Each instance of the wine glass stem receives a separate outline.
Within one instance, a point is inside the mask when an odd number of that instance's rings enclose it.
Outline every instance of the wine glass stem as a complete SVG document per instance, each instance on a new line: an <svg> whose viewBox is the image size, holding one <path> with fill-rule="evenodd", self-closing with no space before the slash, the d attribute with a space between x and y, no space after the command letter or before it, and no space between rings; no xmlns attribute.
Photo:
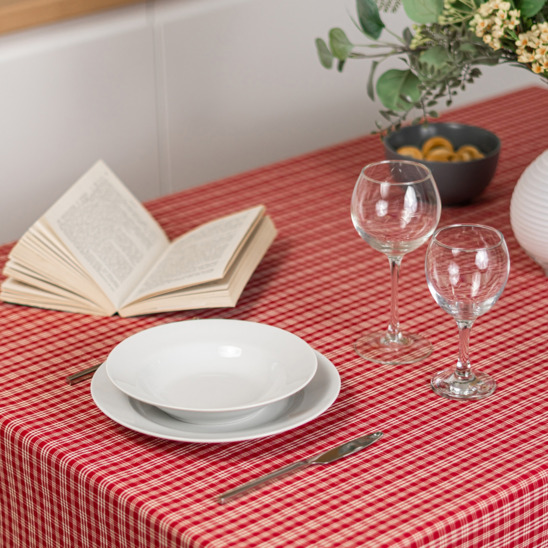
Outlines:
<svg viewBox="0 0 548 548"><path fill-rule="evenodd" d="M474 375L472 372L469 357L469 346L470 332L474 321L466 320L457 320L457 324L459 332L459 341L458 360L455 374L459 379L467 381L474 379Z"/></svg>
<svg viewBox="0 0 548 548"><path fill-rule="evenodd" d="M399 323L398 300L398 288L400 267L402 259L401 255L400 257L388 257L390 266L391 286L391 297L390 318L387 333L387 338L394 342L400 341L402 337Z"/></svg>

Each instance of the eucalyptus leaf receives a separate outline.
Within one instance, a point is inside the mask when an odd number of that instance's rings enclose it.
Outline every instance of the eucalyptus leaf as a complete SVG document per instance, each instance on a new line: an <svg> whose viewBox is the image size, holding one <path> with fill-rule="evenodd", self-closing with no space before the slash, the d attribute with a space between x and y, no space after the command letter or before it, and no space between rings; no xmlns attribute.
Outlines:
<svg viewBox="0 0 548 548"><path fill-rule="evenodd" d="M377 81L376 92L382 104L389 110L402 111L407 111L411 109L414 102L420 100L419 79L412 71L408 70L391 69L382 74Z"/></svg>
<svg viewBox="0 0 548 548"><path fill-rule="evenodd" d="M367 94L370 99L374 101L375 100L374 79L374 74L377 67L379 63L378 61L372 61L369 75L367 83Z"/></svg>
<svg viewBox="0 0 548 548"><path fill-rule="evenodd" d="M318 37L315 42L317 50L321 65L326 68L329 69L333 66L333 56L324 40Z"/></svg>
<svg viewBox="0 0 548 548"><path fill-rule="evenodd" d="M499 64L499 58L497 57L489 57L491 58L486 58L482 60L481 64L483 65L490 66L494 66L498 64Z"/></svg>
<svg viewBox="0 0 548 548"><path fill-rule="evenodd" d="M467 43L463 43L460 47L460 51L472 54L476 53L477 49L473 44Z"/></svg>
<svg viewBox="0 0 548 548"><path fill-rule="evenodd" d="M411 30L407 27L403 29L402 34L402 35L404 42L406 45L410 45L413 39L413 35L411 31Z"/></svg>
<svg viewBox="0 0 548 548"><path fill-rule="evenodd" d="M342 29L338 28L334 28L329 31L329 44L332 54L338 59L342 61L346 60L354 47L354 46L347 37L345 33Z"/></svg>
<svg viewBox="0 0 548 548"><path fill-rule="evenodd" d="M438 18L443 10L443 0L403 0L403 6L406 14L413 22L424 24L433 23L437 22Z"/></svg>
<svg viewBox="0 0 548 548"><path fill-rule="evenodd" d="M356 4L359 24L364 33L369 37L375 40L379 38L385 26L382 20L375 0L356 0Z"/></svg>
<svg viewBox="0 0 548 548"><path fill-rule="evenodd" d="M516 8L520 10L522 17L526 17L529 18L534 16L541 11L545 4L545 0L515 0Z"/></svg>
<svg viewBox="0 0 548 548"><path fill-rule="evenodd" d="M449 56L447 51L444 47L440 46L434 46L421 53L419 58L421 62L425 63L430 66L436 68L443 68L447 64L449 60Z"/></svg>

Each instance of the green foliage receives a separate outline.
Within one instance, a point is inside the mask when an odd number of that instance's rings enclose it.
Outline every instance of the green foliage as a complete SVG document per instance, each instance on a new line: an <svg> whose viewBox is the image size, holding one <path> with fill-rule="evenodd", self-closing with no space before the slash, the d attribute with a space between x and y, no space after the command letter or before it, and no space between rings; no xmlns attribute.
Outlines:
<svg viewBox="0 0 548 548"><path fill-rule="evenodd" d="M414 22L423 24L434 23L438 21L438 19L442 12L443 8L443 0L402 0L404 9L407 16Z"/></svg>
<svg viewBox="0 0 548 548"><path fill-rule="evenodd" d="M332 28L329 33L329 45L333 56L341 61L344 61L348 58L354 47L354 45L350 42L345 33L342 29L338 28Z"/></svg>
<svg viewBox="0 0 548 548"><path fill-rule="evenodd" d="M320 38L316 38L316 46L320 61L323 67L329 69L333 66L333 59L334 57L324 40Z"/></svg>
<svg viewBox="0 0 548 548"><path fill-rule="evenodd" d="M510 29L500 48L495 48L475 33L471 22L479 6L489 0L442 0L376 0L356 0L357 19L356 26L372 43L357 46L353 43L342 29L334 28L329 31L328 44L319 38L315 41L321 65L331 69L336 59L338 71L342 71L347 61L355 59L370 59L370 69L367 84L367 95L373 100L379 99L385 110L379 110L384 122L376 124L378 131L384 133L399 128L409 117L416 115L411 121L417 123L438 115L436 108L441 101L447 107L452 105L454 97L482 75L479 67L504 63L517 64L532 70L532 66L519 61L515 42L519 33L530 30L535 23L545 22L548 18L547 0L512 0L512 9L521 9L521 18L515 30ZM386 28L381 16L379 6L386 11L397 9L402 4L406 14L416 24L403 30L401 37L395 35ZM406 65L404 69L391 69L378 75L380 63L394 57ZM392 42L380 39L388 33L396 39ZM540 74L544 79L548 79L546 74Z"/></svg>
<svg viewBox="0 0 548 548"><path fill-rule="evenodd" d="M436 45L422 52L419 56L419 61L436 69L442 69L450 61L448 53L444 47L440 45Z"/></svg>
<svg viewBox="0 0 548 548"><path fill-rule="evenodd" d="M528 18L533 17L541 11L545 5L545 0L523 0L515 2L517 9L520 9L522 16Z"/></svg>
<svg viewBox="0 0 548 548"><path fill-rule="evenodd" d="M381 101L386 108L390 110L398 110L407 111L411 109L415 103L420 97L420 92L419 88L420 82L416 75L410 70L405 70L391 69L384 73L378 78L376 88L377 94L381 99Z"/></svg>
<svg viewBox="0 0 548 548"><path fill-rule="evenodd" d="M356 4L359 24L365 35L374 40L377 40L380 36L385 26L381 19L377 5L374 0L357 0Z"/></svg>

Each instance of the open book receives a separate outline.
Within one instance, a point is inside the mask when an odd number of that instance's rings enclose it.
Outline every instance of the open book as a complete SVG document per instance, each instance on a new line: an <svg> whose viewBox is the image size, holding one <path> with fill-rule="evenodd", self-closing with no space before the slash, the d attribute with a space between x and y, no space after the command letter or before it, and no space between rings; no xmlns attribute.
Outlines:
<svg viewBox="0 0 548 548"><path fill-rule="evenodd" d="M170 242L160 226L145 208L103 162L99 161L64 194L41 218L32 225L12 249L4 270L7 277L1 286L0 299L12 303L94 315L109 316L117 313L122 317L176 310L235 306L247 282L276 236L276 229L261 205L204 224Z"/></svg>

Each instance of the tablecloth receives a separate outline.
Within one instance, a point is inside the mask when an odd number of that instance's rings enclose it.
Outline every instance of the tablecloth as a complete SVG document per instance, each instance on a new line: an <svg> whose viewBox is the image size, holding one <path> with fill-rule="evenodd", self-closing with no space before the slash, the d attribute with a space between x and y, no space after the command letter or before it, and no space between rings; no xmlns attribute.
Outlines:
<svg viewBox="0 0 548 548"><path fill-rule="evenodd" d="M433 302L424 277L424 246L404 257L400 280L400 318L404 329L425 334L434 344L434 353L422 363L394 366L370 363L356 355L351 345L360 333L387 326L390 292L388 261L359 238L349 218L350 196L361 167L384 156L379 136L370 135L146 203L171 238L217 216L264 202L280 234L253 275L235 308L189 311L130 318L100 318L0 303L0 545L4 547L196 547L408 547L540 547L548 544L548 277L517 243L510 227L509 206L513 188L524 168L548 147L548 130L543 116L548 110L548 90L544 87L529 87L447 112L442 118L482 126L498 134L503 146L496 175L483 196L469 206L444 208L440 225L456 222L484 223L502 230L508 242L512 262L510 279L500 300L491 311L477 320L471 335L471 363L495 377L499 386L493 396L479 402L459 402L438 397L428 386L432 373L456 363L457 331L454 320ZM103 359L124 338L147 327L194 318L237 318L264 323L294 332L333 363L341 377L341 391L334 404L317 419L287 432L255 440L207 444L163 440L132 431L105 416L93 403L88 382L69 387L64 377ZM225 506L215 502L218 494L269 471L377 429L384 432L383 438L365 451L325 467L312 467ZM0 265L4 263L12 243L0 247Z"/></svg>

